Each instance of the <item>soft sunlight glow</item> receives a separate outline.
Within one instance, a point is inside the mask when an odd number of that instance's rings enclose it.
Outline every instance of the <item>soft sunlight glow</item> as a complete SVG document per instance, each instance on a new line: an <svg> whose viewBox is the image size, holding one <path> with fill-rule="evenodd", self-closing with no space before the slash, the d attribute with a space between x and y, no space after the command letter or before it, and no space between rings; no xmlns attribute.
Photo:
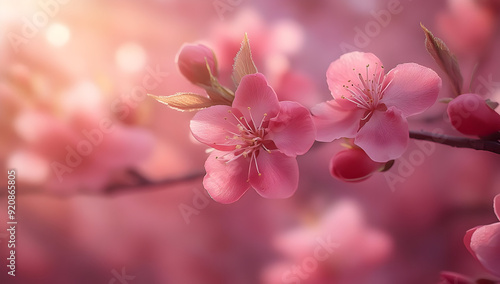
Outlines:
<svg viewBox="0 0 500 284"><path fill-rule="evenodd" d="M270 74L277 75L282 74L288 70L290 69L290 64L289 59L285 56L281 54L277 54L273 56L268 56L270 57L266 59L266 67L269 71Z"/></svg>
<svg viewBox="0 0 500 284"><path fill-rule="evenodd" d="M68 27L62 24L58 23L55 23L50 25L47 29L46 33L46 37L49 43L56 47L60 47L64 45L69 41L70 37L70 31Z"/></svg>
<svg viewBox="0 0 500 284"><path fill-rule="evenodd" d="M18 178L29 184L35 184L43 182L46 180L50 173L50 168L47 162L42 158L32 153L24 151L16 151L10 155L7 161L8 168L14 168L19 170L18 174Z"/></svg>
<svg viewBox="0 0 500 284"><path fill-rule="evenodd" d="M279 50L288 54L293 54L299 52L303 45L304 41L304 32L301 26L297 24L292 21L281 21L274 26L272 32L272 37L273 45Z"/></svg>
<svg viewBox="0 0 500 284"><path fill-rule="evenodd" d="M91 112L95 111L99 108L102 103L102 94L99 88L93 82L89 81L82 81L77 83L66 91L62 97L61 104L65 110L68 110L69 112L83 110Z"/></svg>
<svg viewBox="0 0 500 284"><path fill-rule="evenodd" d="M145 51L143 47L136 43L130 42L131 43L126 43L120 46L117 51L115 55L115 59L118 66L123 70L129 72L135 72L140 70L145 65L146 59L146 55Z"/></svg>

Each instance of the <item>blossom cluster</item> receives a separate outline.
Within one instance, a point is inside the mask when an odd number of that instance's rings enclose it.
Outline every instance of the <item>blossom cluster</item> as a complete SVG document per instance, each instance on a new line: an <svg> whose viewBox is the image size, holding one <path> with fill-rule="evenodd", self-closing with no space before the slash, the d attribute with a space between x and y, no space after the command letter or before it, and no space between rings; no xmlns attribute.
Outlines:
<svg viewBox="0 0 500 284"><path fill-rule="evenodd" d="M16 235L16 277L1 272L0 283L135 283L374 284L378 283L415 284L500 284L500 106L500 0L401 1L397 0L317 1L170 0L110 1L29 0L0 2L0 59L0 157L3 173L15 170L18 208L6 208L12 203L6 191L0 195L3 211L16 210L20 228ZM8 245L9 214L0 214L0 246Z"/></svg>
<svg viewBox="0 0 500 284"><path fill-rule="evenodd" d="M185 44L178 53L177 62L179 70L189 81L205 90L206 95L191 93L180 93L170 96L151 96L174 109L182 111L197 111L190 123L191 132L195 139L209 147L209 155L205 163L206 174L203 181L204 187L215 201L222 203L232 203L240 199L247 190L253 188L264 198L287 198L293 195L299 186L299 166L295 157L307 153L316 141L329 142L343 138L345 149L333 156L330 162L330 172L333 177L348 182L364 181L377 172L388 171L407 149L410 137L407 118L424 112L436 102L442 87L442 81L439 75L431 69L415 63L404 63L398 65L388 72L380 59L372 53L358 52L347 53L331 63L326 73L327 82L332 98L309 109L297 102L281 100L264 75L258 71L252 57L249 41L246 35L235 58L232 75L233 87L224 86L219 81L218 61L213 50L203 44ZM493 109L498 105L474 93L462 93L462 77L455 58L443 42L422 26L426 35L426 48L447 75L456 93L455 98L442 100L448 104L447 112L452 126L463 134L486 140L497 140L500 129L500 115ZM492 273L498 274L498 223L472 229L465 235L465 244L472 254ZM457 279L463 276L452 273L442 273L443 280ZM495 198L495 209L498 217L499 197Z"/></svg>
<svg viewBox="0 0 500 284"><path fill-rule="evenodd" d="M207 173L203 184L214 200L224 203L237 201L249 187L255 188L262 196L270 198L283 198L291 196L298 187L299 170L295 157L306 153L316 141L330 142L339 138L353 138L352 142L346 150L332 159L331 170L333 176L348 181L364 180L374 172L385 169L404 153L409 140L407 117L424 111L436 101L441 85L441 78L430 69L414 63L401 64L386 74L382 62L372 53L353 52L346 54L331 64L327 72L327 81L334 100L319 104L310 110L296 102L280 101L264 75L258 72L252 57L249 41L246 36L236 57L232 77L236 87L234 92L229 88L221 85L218 80L218 66L215 52L201 44L187 44L182 47L177 57L178 69L190 82L205 89L207 96L189 93L181 93L171 96L155 98L173 108L180 110L200 110L192 119L190 127L194 137L199 141L214 149L205 165Z"/></svg>
<svg viewBox="0 0 500 284"><path fill-rule="evenodd" d="M297 102L281 101L263 74L259 73L253 59L248 37L245 35L241 48L235 58L232 75L235 88L223 86L218 79L218 62L214 51L202 44L185 44L178 53L177 62L180 71L188 80L206 91L206 96L192 93L180 93L170 96L152 96L173 109L184 111L199 111L193 118L190 125L194 138L214 149L205 163L206 174L203 184L214 200L230 204L237 200L252 186L261 196L269 198L287 198L297 190L299 173L295 157L306 153L315 141L330 142L342 138L347 139L346 148L333 157L330 163L330 171L333 176L344 181L352 182L365 180L376 172L389 170L394 163L407 149L410 137L407 118L422 113L436 102L442 86L442 81L439 75L431 69L415 63L400 64L388 72L379 58L372 53L350 52L331 63L326 73L327 83L333 99L319 104L308 110ZM449 100L448 113L452 127L466 135L475 135L482 138L497 135L500 130L500 115L494 111L495 105L476 94L468 93ZM426 36L427 49L450 78L459 95L461 92L462 79L456 60L444 44L422 25Z"/></svg>

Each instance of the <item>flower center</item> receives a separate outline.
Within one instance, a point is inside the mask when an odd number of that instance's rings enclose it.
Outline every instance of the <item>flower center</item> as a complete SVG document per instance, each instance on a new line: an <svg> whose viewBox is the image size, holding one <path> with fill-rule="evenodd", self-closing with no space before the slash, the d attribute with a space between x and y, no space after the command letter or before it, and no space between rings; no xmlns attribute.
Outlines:
<svg viewBox="0 0 500 284"><path fill-rule="evenodd" d="M365 71L365 77L360 73L358 73L358 77L354 80L348 80L347 84L342 86L351 94L348 97L344 96L340 97L357 105L358 108L366 109L368 113L365 119L375 110L379 107L379 103L382 98L385 91L390 84L390 82L386 85L383 84L384 79L382 70L381 69L377 76L376 72L378 68L378 63L371 74L370 69L370 65L368 64ZM379 67L382 69L385 67L381 66Z"/></svg>
<svg viewBox="0 0 500 284"><path fill-rule="evenodd" d="M230 109L228 112L230 117L224 117L225 120L228 120L237 127L238 132L230 132L234 136L226 136L226 140L233 140L236 144L234 150L230 151L217 159L225 159L226 164L242 157L246 158L250 157L251 164L249 168L249 173L253 162L260 177L262 175L258 166L257 159L256 159L261 148L271 154L270 148L273 148L274 143L272 141L264 139L267 133L267 125L269 121L267 118L268 114L264 113L260 123L256 123L253 117L250 106L248 109L250 116L250 120L248 120L240 113L236 113Z"/></svg>

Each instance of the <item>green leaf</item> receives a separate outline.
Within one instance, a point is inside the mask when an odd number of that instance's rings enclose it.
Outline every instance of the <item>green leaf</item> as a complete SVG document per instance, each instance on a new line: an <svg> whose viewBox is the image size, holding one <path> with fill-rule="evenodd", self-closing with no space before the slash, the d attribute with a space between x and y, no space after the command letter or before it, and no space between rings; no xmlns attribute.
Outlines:
<svg viewBox="0 0 500 284"><path fill-rule="evenodd" d="M446 73L450 80L453 88L457 96L462 94L463 79L458 62L456 58L451 52L444 42L440 39L436 37L422 24L421 25L426 37L425 44L427 50L442 70Z"/></svg>
<svg viewBox="0 0 500 284"><path fill-rule="evenodd" d="M210 86L202 86L205 90L212 101L216 104L228 105L232 105L232 101L234 100L234 93L230 90L222 85L220 83L216 77L211 73L210 68L208 68L210 76L211 84ZM208 67L208 61L207 63L207 69Z"/></svg>
<svg viewBox="0 0 500 284"><path fill-rule="evenodd" d="M495 110L499 105L499 103L497 102L492 101L489 99L488 99L485 101L488 106L492 109Z"/></svg>
<svg viewBox="0 0 500 284"><path fill-rule="evenodd" d="M169 96L157 96L149 94L147 95L153 98L160 102L165 104L171 108L180 111L194 111L209 107L215 105L209 98L192 93L179 93Z"/></svg>
<svg viewBox="0 0 500 284"><path fill-rule="evenodd" d="M251 53L251 50L247 34L246 33L242 42L241 47L235 58L235 61L233 66L233 70L232 77L234 82L237 87L241 80L245 75L254 74L258 72L254 62L253 61Z"/></svg>
<svg viewBox="0 0 500 284"><path fill-rule="evenodd" d="M452 98L442 98L444 99L440 99L439 102L442 103L448 104L449 103L454 99Z"/></svg>

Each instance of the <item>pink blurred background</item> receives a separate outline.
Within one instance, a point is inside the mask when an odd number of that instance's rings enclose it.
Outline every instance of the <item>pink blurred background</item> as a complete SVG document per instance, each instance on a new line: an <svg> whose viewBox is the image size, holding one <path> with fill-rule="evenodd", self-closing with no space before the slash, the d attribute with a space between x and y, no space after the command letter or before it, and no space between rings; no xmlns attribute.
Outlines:
<svg viewBox="0 0 500 284"><path fill-rule="evenodd" d="M339 143L319 143L298 159L301 172L299 189L293 197L285 200L266 200L251 190L233 205L221 205L209 199L202 185L206 147L190 137L189 122L194 113L174 111L145 95L170 95L180 91L203 92L180 75L175 64L176 53L184 42L201 42L213 48L218 56L221 81L229 85L232 62L245 32L249 35L256 65L268 78L281 100L297 100L308 108L330 97L324 76L328 65L346 51L359 50L375 53L389 69L403 62L414 62L435 69L445 81L439 98L452 96L446 78L425 50L420 22L446 41L459 58L467 87L475 64L480 63L471 89L486 98L500 100L498 6L486 1L479 4L468 0L433 1L389 0L322 1L278 0L147 0L139 1L24 0L0 2L0 154L2 172L16 168L17 208L16 277L7 275L7 191L0 192L0 283L135 283L139 284L176 283L186 284L209 283L273 284L282 283L348 284L371 283L438 283L440 270L454 271L476 278L492 278L467 251L462 240L467 229L497 221L492 208L493 197L500 192L500 159L495 154L412 141L407 151L390 172L378 174L361 183L349 184L332 179L328 170L329 158L340 149ZM438 104L410 120L410 129L439 130L459 137L446 120L444 104ZM331 238L339 245L322 261L310 262L320 242ZM299 278L287 277L296 269L303 271ZM6 173L0 179L6 185Z"/></svg>

